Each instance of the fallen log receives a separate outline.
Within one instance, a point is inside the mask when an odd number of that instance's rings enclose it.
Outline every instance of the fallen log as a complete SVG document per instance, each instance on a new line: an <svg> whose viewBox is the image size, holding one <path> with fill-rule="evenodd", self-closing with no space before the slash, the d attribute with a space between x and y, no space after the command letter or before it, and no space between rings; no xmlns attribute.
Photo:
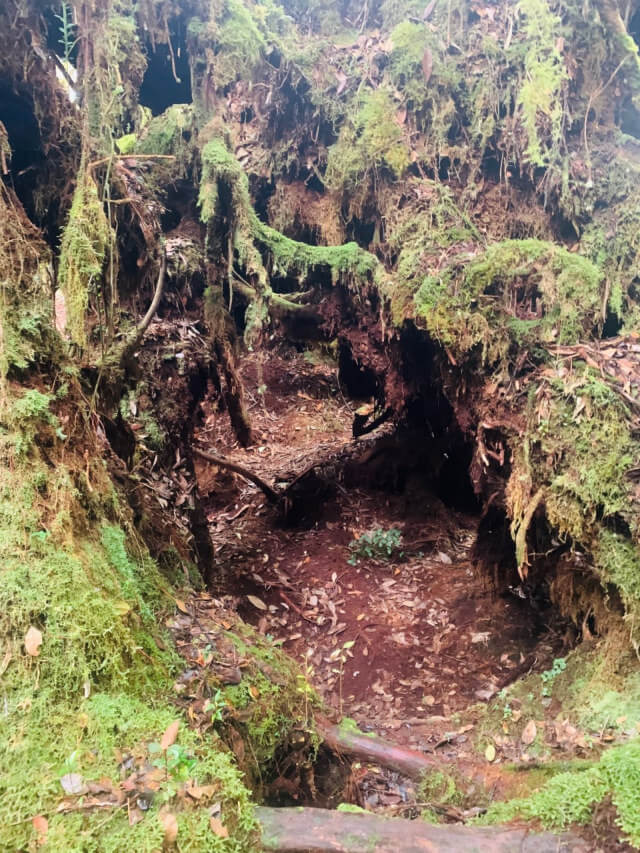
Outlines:
<svg viewBox="0 0 640 853"><path fill-rule="evenodd" d="M399 773L415 780L420 780L426 772L432 771L436 767L441 768L443 764L441 760L418 751L395 745L377 736L365 734L353 728L334 724L319 715L315 720L316 731L330 749L336 753L352 756L363 762L373 763Z"/></svg>
<svg viewBox="0 0 640 853"><path fill-rule="evenodd" d="M521 828L448 826L432 825L420 820L411 821L399 818L385 818L372 813L349 813L313 808L275 808L257 807L254 813L261 828L263 850L275 853L454 853L555 853L587 853L589 847L580 839L569 835L535 834Z"/></svg>

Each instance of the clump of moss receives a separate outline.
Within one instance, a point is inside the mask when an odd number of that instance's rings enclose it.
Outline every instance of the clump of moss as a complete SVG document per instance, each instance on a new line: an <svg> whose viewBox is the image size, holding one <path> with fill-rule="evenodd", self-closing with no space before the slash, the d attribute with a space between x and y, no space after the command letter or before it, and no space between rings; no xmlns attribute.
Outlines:
<svg viewBox="0 0 640 853"><path fill-rule="evenodd" d="M529 239L506 241L492 245L462 267L458 260L437 273L426 275L415 297L417 311L433 335L463 358L479 347L486 363L493 364L506 360L514 344L519 347L550 343L570 344L586 336L597 326L601 301L602 276L599 270L588 260L546 241Z"/></svg>
<svg viewBox="0 0 640 853"><path fill-rule="evenodd" d="M575 770L557 774L542 787L528 797L492 805L482 819L482 823L500 823L518 818L539 820L545 828L562 829L574 824L588 824L591 820L596 806L609 796L618 813L616 822L624 835L633 846L640 846L640 741L636 740L625 745L609 748L594 767L589 763L584 770Z"/></svg>
<svg viewBox="0 0 640 853"><path fill-rule="evenodd" d="M103 270L112 238L111 228L105 214L95 181L87 169L82 166L67 223L62 235L60 254L59 279L61 289L64 294L67 314L67 329L73 341L81 345L87 344L85 320L91 292L98 293L101 285Z"/></svg>
<svg viewBox="0 0 640 853"><path fill-rule="evenodd" d="M401 126L394 118L397 109L390 90L382 87L364 94L353 122L344 126L337 143L329 149L326 172L324 179L327 186L333 189L348 192L356 190L374 170L386 167L394 177L402 176L410 161L408 151Z"/></svg>
<svg viewBox="0 0 640 853"><path fill-rule="evenodd" d="M315 246L290 239L261 221L256 214L251 203L247 176L221 137L217 136L206 144L202 151L202 172L199 195L200 219L211 227L224 214L230 216L233 257L227 255L228 273L232 288L239 289L249 303L245 317L246 323L245 339L250 344L268 320L271 310L294 313L305 310L305 307L272 290L270 282L273 275L296 277L302 286L314 270L323 269L329 271L333 283L360 284L372 281L379 265L374 257L353 243L336 246ZM231 206L229 210L221 210L219 183L227 186L231 192ZM243 268L244 277L233 277L234 262Z"/></svg>

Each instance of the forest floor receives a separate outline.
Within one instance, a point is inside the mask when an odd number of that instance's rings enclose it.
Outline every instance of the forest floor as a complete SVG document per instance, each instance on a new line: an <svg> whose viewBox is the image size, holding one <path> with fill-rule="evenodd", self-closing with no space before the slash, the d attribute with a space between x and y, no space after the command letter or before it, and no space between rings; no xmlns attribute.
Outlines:
<svg viewBox="0 0 640 853"><path fill-rule="evenodd" d="M562 717L560 700L544 688L544 677L569 650L573 638L552 611L519 596L518 588L497 596L490 580L475 568L471 553L478 519L472 512L446 505L421 467L410 462L398 474L394 449L386 450L384 429L354 442L351 422L359 401L347 400L337 383L335 365L290 349L245 356L240 367L254 432L254 445L243 450L233 436L227 414L205 398L195 438L197 446L238 462L280 488L314 465L323 465L335 482L333 494L310 493L296 524L285 522L253 483L197 457L196 470L215 548L217 586L186 601L171 627L187 661L204 663L198 645L214 642L224 657L224 613L234 611L298 661L331 719L351 718L363 732L373 732L393 743L435 757L445 773L443 790L433 792L434 808L441 820L459 822L480 812L493 799L525 794L550 755L557 761L588 757L595 741ZM317 786L313 803L302 791L273 788L266 801L280 805L296 803L333 807L345 801L388 814L416 817L426 796L412 783L387 769L355 763ZM594 850L623 850L611 814L604 808L590 831ZM356 545L367 531L400 531L390 556L368 555ZM604 729L595 744L608 745L614 738ZM233 648L228 644L230 672L239 665ZM332 776L331 759L315 772Z"/></svg>
<svg viewBox="0 0 640 853"><path fill-rule="evenodd" d="M515 590L497 596L489 580L475 571L471 553L478 518L444 504L417 466L396 477L392 466L380 467L381 452L369 462L365 450L381 440L378 434L354 442L350 429L357 402L347 401L337 384L335 366L290 350L246 356L240 366L255 436L255 445L244 451L233 438L226 415L205 402L196 440L199 446L242 463L270 483L287 483L319 459L333 459L337 488L328 500L310 501L307 514L297 526L284 524L254 484L197 459L198 486L205 499L219 575L216 595L298 661L333 718L351 717L363 731L372 731L397 744L438 756L445 768L463 768L466 779L476 779L493 796L517 793L524 774L507 773L506 764L537 766L540 740L562 760L584 755L584 735L567 722L557 723L558 702L544 694L506 701L503 718L486 720L487 703L524 675L551 671L554 660L568 651L563 625L547 621L551 611L539 610ZM370 808L407 813L416 801L416 791L395 774L364 767L330 802L351 801ZM402 537L390 557L368 556L353 546L365 532L398 529ZM452 803L443 818L457 821L469 813ZM543 736L532 746L531 731Z"/></svg>

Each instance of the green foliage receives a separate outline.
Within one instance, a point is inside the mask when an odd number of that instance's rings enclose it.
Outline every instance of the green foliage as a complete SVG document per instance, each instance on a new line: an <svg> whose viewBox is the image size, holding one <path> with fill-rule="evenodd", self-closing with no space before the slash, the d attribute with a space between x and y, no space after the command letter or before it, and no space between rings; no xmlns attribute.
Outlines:
<svg viewBox="0 0 640 853"><path fill-rule="evenodd" d="M616 823L633 846L640 846L640 741L636 740L625 745L607 749L596 766L589 764L584 770L559 773L528 798L492 805L480 822L487 823L499 823L517 818L539 820L545 828L559 829L566 828L573 823L587 824L591 821L595 807L609 795L618 812Z"/></svg>
<svg viewBox="0 0 640 853"><path fill-rule="evenodd" d="M187 104L173 104L164 111L161 115L153 117L145 126L136 142L134 138L135 153L150 154L174 155L183 168L190 159L192 147L191 140L194 130L194 118L192 105Z"/></svg>
<svg viewBox="0 0 640 853"><path fill-rule="evenodd" d="M541 674L542 688L542 696L547 697L551 696L553 683L558 676L566 669L567 664L565 658L555 658L551 668L542 672Z"/></svg>
<svg viewBox="0 0 640 853"><path fill-rule="evenodd" d="M357 540L352 540L349 544L351 555L348 562L353 566L361 559L391 559L391 557L402 557L400 546L402 535L400 530L396 528L385 530L378 528L364 533Z"/></svg>
<svg viewBox="0 0 640 853"><path fill-rule="evenodd" d="M111 240L111 229L100 200L95 182L88 170L82 168L79 176L67 224L62 234L60 254L59 277L60 286L64 294L67 313L67 328L73 340L80 345L86 344L85 318L91 292L98 292L101 283L103 270Z"/></svg>
<svg viewBox="0 0 640 853"><path fill-rule="evenodd" d="M63 441L66 437L60 427L58 419L49 408L55 397L51 395L43 393L36 389L31 389L24 392L13 400L8 412L7 418L8 422L14 429L14 445L17 455L21 457L27 454L31 447L36 435L46 427L50 427L50 432L54 432L57 438Z"/></svg>
<svg viewBox="0 0 640 853"><path fill-rule="evenodd" d="M75 36L76 28L73 22L73 14L71 6L65 2L62 2L61 9L61 15L54 15L60 23L60 36L59 43L63 49L63 58L66 63L70 63L73 50L78 40Z"/></svg>
<svg viewBox="0 0 640 853"><path fill-rule="evenodd" d="M172 753L169 783L163 783L141 823L130 826L126 809L113 809L107 817L102 809L88 810L81 815L57 813L56 807L64 795L59 779L62 771L70 765L87 781L108 777L116 786L120 780L120 762L123 755L153 757L152 745L176 717L176 710L167 700L145 701L127 693L97 693L74 704L52 703L45 694L10 719L11 732L0 738L0 843L5 850L27 849L36 842L31 818L40 812L49 815L48 849L68 853L79 849L115 853L130 849L153 853L162 847L164 831L158 817L159 806L172 796L188 765L188 775L197 785L217 785L222 819L231 836L224 842L212 835L208 822L208 810L182 811L171 803L178 815L180 838L189 840L189 849L202 853L220 850L244 853L255 849L256 827L249 794L231 757L214 737L198 735L183 724Z"/></svg>
<svg viewBox="0 0 640 853"><path fill-rule="evenodd" d="M215 43L217 56L214 62L217 88L222 88L240 78L251 79L259 67L266 44L263 34L249 8L240 0L224 0L221 14L210 22Z"/></svg>

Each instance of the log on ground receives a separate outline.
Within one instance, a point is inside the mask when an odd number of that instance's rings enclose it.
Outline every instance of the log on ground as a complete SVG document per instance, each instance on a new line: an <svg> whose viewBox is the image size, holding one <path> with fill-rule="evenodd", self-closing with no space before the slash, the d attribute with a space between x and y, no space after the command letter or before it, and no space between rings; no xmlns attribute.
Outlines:
<svg viewBox="0 0 640 853"><path fill-rule="evenodd" d="M398 818L389 818L367 813L349 813L312 808L274 808L258 807L255 812L262 831L262 849L274 853L440 853L540 853L587 853L588 845L580 839L569 835L537 834L518 828L443 826L432 825L420 820L411 821Z"/></svg>

